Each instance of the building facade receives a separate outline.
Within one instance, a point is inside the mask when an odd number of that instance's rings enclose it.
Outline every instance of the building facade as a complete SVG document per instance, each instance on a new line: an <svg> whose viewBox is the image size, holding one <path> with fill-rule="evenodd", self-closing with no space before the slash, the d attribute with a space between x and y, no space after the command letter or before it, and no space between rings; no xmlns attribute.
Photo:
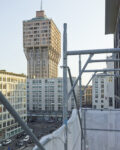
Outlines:
<svg viewBox="0 0 120 150"><path fill-rule="evenodd" d="M95 109L113 109L115 108L115 104L114 89L114 77L112 76L106 76L106 74L97 74L93 79L92 83L93 85L92 94L93 92L92 101L92 107Z"/></svg>
<svg viewBox="0 0 120 150"><path fill-rule="evenodd" d="M92 107L92 86L90 84L86 89L83 96L82 101L83 108L84 107ZM84 89L84 88L83 87L83 89Z"/></svg>
<svg viewBox="0 0 120 150"><path fill-rule="evenodd" d="M114 109L115 107L115 98L114 85L114 81L115 77L113 76L114 74L114 72L108 72L107 74L105 73L98 74L93 78L92 83L93 86L92 91L93 96L92 99L92 107L96 109ZM114 63L112 62L106 62L107 68L108 69L114 68ZM113 56L109 56L109 57L106 58L108 59L113 59Z"/></svg>
<svg viewBox="0 0 120 150"><path fill-rule="evenodd" d="M0 90L4 95L12 106L18 113L22 119L26 122L27 122L27 113L26 96L26 76L22 74L16 74L7 72L3 70L1 70L0 73ZM20 126L6 109L1 103L0 105L0 141L4 140L13 136L23 131Z"/></svg>
<svg viewBox="0 0 120 150"><path fill-rule="evenodd" d="M120 48L120 1L118 0L106 0L105 15L106 16L105 19L105 33L108 34L113 34L114 36L114 48ZM115 106L116 108L120 108L120 78L115 78L115 85L114 89L115 93ZM119 62L115 62L114 65L115 68L120 68L120 60ZM114 54L114 55L116 59L120 59L120 53L116 53L118 54ZM119 70L118 73L119 74L120 74Z"/></svg>
<svg viewBox="0 0 120 150"><path fill-rule="evenodd" d="M61 35L53 20L48 18L43 10L36 12L36 17L30 20L24 21L23 22L23 42L24 52L27 59L27 72L28 78L32 79L39 78L54 78L58 76L58 65L61 55Z"/></svg>
<svg viewBox="0 0 120 150"><path fill-rule="evenodd" d="M28 107L28 111L34 111L38 112L42 111L49 112L62 112L63 100L63 93L62 95L63 89L63 79L61 78L53 78L51 79L47 78L45 79L28 79L27 82L27 97ZM68 111L71 111L75 106L74 100L73 96L71 96L68 102ZM70 90L71 86L69 79L68 80L68 90ZM75 89L76 95L78 91L78 87L76 87ZM73 78L74 80L76 79L74 78Z"/></svg>

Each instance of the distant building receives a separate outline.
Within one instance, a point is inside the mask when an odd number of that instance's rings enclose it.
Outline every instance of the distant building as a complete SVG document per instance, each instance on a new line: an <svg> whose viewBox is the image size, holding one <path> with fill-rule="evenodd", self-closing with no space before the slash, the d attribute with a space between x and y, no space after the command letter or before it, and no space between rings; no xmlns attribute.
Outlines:
<svg viewBox="0 0 120 150"><path fill-rule="evenodd" d="M26 96L26 76L22 74L18 74L7 72L4 70L0 70L0 90L8 100L9 102L18 113L22 119L26 122L27 122L27 113ZM13 136L23 131L21 127L20 126L6 109L1 103L0 106L0 141L4 140Z"/></svg>
<svg viewBox="0 0 120 150"><path fill-rule="evenodd" d="M92 103L92 107L96 109L114 109L115 107L115 101L114 86L114 79L113 72L108 72L109 76L105 76L107 75L104 73L98 74L94 77L92 81L93 89L92 94L93 92ZM114 63L112 62L107 62L107 68L109 69L114 67ZM112 59L112 57L108 57L107 59Z"/></svg>
<svg viewBox="0 0 120 150"><path fill-rule="evenodd" d="M85 86L83 84L82 89L82 107L92 107L92 86L90 85L85 89L87 90L84 90ZM78 100L79 107L80 105L80 90L78 90L77 94L78 92L78 96L79 102Z"/></svg>
<svg viewBox="0 0 120 150"><path fill-rule="evenodd" d="M92 86L90 84L86 89L83 96L82 100L83 108L84 106L87 107L92 107Z"/></svg>
<svg viewBox="0 0 120 150"><path fill-rule="evenodd" d="M114 36L114 47L116 48L120 48L120 0L106 0L105 19L105 34L113 34ZM115 106L116 108L120 108L120 78L118 77L116 78L115 79L115 86L114 91L115 89ZM119 62L115 62L114 65L115 68L120 68L120 60ZM120 59L120 53L116 53L118 54L114 54L114 55L116 59ZM119 70L118 73L119 74L120 74Z"/></svg>
<svg viewBox="0 0 120 150"><path fill-rule="evenodd" d="M28 79L27 82L27 93L28 111L32 111L41 112L41 111L46 112L62 112L63 102L63 93L62 95L63 89L63 79L61 78L53 78L51 79L48 78L44 79ZM75 106L74 99L72 95L68 101L68 111L71 111ZM71 86L69 79L68 80L68 91L70 90ZM78 87L77 85L75 89L76 94L76 96L78 91ZM75 80L75 78L72 79Z"/></svg>
<svg viewBox="0 0 120 150"><path fill-rule="evenodd" d="M92 107L96 109L114 109L115 106L114 101L115 103L114 94L114 77L112 76L103 76L106 74L99 74L95 76L93 80L93 96Z"/></svg>
<svg viewBox="0 0 120 150"><path fill-rule="evenodd" d="M61 36L60 32L52 19L47 18L44 11L42 10L36 12L36 17L26 21L23 21L23 40L24 52L27 59L27 72L28 78L32 79L39 78L54 78L58 77L58 65L61 55Z"/></svg>

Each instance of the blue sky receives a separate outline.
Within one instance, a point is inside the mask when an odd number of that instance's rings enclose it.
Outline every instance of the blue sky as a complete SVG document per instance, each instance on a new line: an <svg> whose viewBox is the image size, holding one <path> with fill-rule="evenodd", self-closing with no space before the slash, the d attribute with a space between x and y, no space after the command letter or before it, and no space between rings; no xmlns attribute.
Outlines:
<svg viewBox="0 0 120 150"><path fill-rule="evenodd" d="M68 25L68 50L88 49L109 48L113 48L113 35L105 35L105 0L43 0L43 9L45 10L46 14L49 18L52 18L58 27L62 36L63 32L63 24L65 21ZM30 19L35 17L35 11L40 9L40 0L1 0L0 5L0 43L0 53L1 51L0 60L0 69L4 69L10 72L22 73L26 74L27 70L27 66L26 59L24 54L23 49L22 21ZM73 76L77 76L78 72L78 57L69 58L69 66L71 66L72 74ZM99 66L100 68L106 66L103 64L101 65L93 65L88 68L95 68ZM85 84L89 75L85 75L83 79ZM62 76L62 71L59 67L59 76ZM82 64L84 64L84 60L88 57L82 57ZM101 55L102 58L107 56L105 55ZM59 65L62 65L62 58ZM95 57L98 58L98 56Z"/></svg>

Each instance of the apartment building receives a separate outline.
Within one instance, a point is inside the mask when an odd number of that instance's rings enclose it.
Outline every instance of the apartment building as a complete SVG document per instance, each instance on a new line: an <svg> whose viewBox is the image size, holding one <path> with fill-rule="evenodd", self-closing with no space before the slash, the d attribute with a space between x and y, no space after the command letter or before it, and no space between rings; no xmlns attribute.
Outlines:
<svg viewBox="0 0 120 150"><path fill-rule="evenodd" d="M90 84L86 89L83 96L83 103L82 101L83 105L83 106L88 107L92 107L92 86Z"/></svg>
<svg viewBox="0 0 120 150"><path fill-rule="evenodd" d="M40 112L41 111L50 112L54 112L61 111L62 113L63 101L63 93L62 95L63 89L63 79L61 78L53 78L51 79L47 78L45 79L28 79L27 82L27 97L28 107L28 111L36 111ZM71 111L75 106L74 100L73 96L71 96L68 102L68 111ZM68 80L68 91L70 90L71 86L69 79ZM78 85L75 89L76 95L78 91ZM73 78L73 81L75 81L75 78Z"/></svg>
<svg viewBox="0 0 120 150"><path fill-rule="evenodd" d="M92 101L92 107L95 109L113 109L115 108L115 104L114 89L114 76L106 76L106 74L98 74L94 77L93 82L93 89L92 94L93 92Z"/></svg>
<svg viewBox="0 0 120 150"><path fill-rule="evenodd" d="M60 32L52 19L47 18L44 11L42 10L36 12L36 17L29 20L23 21L23 42L24 52L27 59L27 72L28 78L32 79L39 78L54 78L58 76L58 65L61 55L61 36Z"/></svg>
<svg viewBox="0 0 120 150"><path fill-rule="evenodd" d="M92 83L93 86L92 91L93 96L92 97L92 107L98 109L114 109L115 107L115 98L114 85L114 81L115 77L114 76L114 72L109 72L105 73L98 74L93 78ZM107 68L108 69L114 68L114 63L112 62L106 62ZM108 59L113 59L113 56L109 56L109 57L106 58Z"/></svg>
<svg viewBox="0 0 120 150"><path fill-rule="evenodd" d="M8 100L9 102L12 106L18 113L22 119L26 122L27 122L27 114L26 97L26 76L22 74L17 74L9 72L7 72L4 70L0 70L0 90ZM23 131L20 126L16 121L6 109L1 103L0 106L0 141L4 140L13 136Z"/></svg>

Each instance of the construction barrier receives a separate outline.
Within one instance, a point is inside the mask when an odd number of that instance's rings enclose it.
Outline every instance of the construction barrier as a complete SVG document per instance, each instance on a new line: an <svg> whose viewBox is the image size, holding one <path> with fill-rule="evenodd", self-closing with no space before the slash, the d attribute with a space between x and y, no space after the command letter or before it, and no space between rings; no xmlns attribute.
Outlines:
<svg viewBox="0 0 120 150"><path fill-rule="evenodd" d="M69 120L68 121L67 140L68 138L68 150L82 150L80 149L81 145L81 133L80 126L76 110L73 110L72 114ZM62 126L51 134L48 135L43 137L40 141L40 142L44 147L47 150L64 150L65 136L65 125ZM38 150L36 145L33 149L34 150Z"/></svg>

